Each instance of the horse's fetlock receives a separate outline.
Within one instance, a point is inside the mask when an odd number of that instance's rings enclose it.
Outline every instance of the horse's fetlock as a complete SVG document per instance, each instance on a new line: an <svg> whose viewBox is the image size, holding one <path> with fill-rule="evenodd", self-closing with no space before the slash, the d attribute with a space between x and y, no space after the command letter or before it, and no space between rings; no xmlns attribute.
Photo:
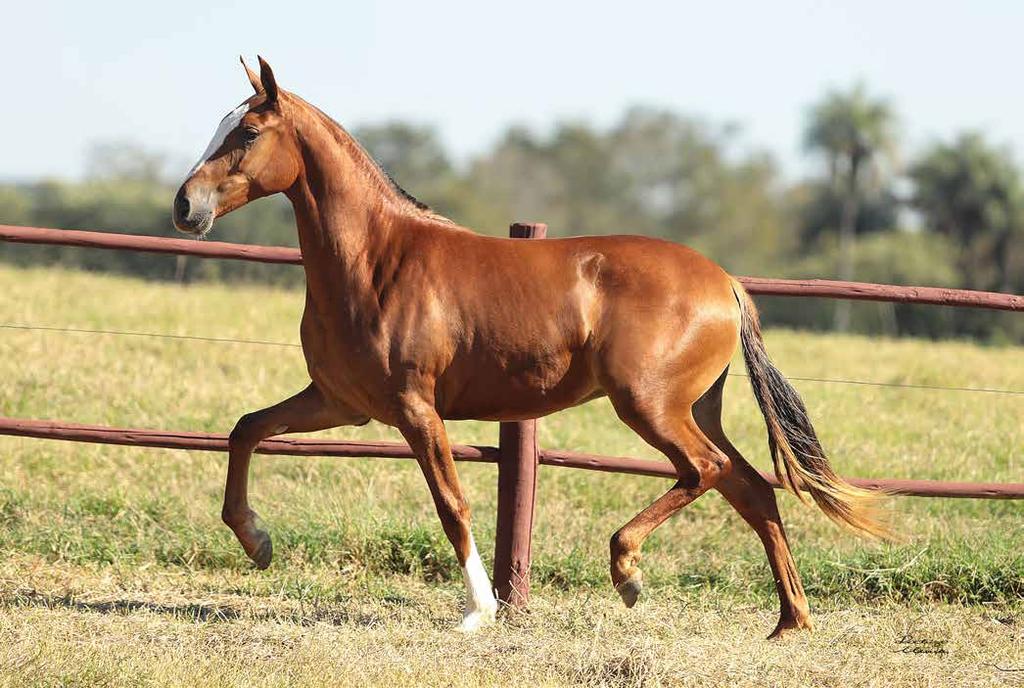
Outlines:
<svg viewBox="0 0 1024 688"><path fill-rule="evenodd" d="M610 544L610 552L613 564L623 570L633 569L640 561L642 557L638 544L631 538L625 535L624 536L621 531L616 533L611 537Z"/></svg>
<svg viewBox="0 0 1024 688"><path fill-rule="evenodd" d="M616 556L627 549L625 538L622 531L618 531L612 535L610 539L610 549L613 556Z"/></svg>
<svg viewBox="0 0 1024 688"><path fill-rule="evenodd" d="M238 511L231 510L224 508L221 513L221 518L224 524L234 530L244 525L253 519L253 514L252 510Z"/></svg>

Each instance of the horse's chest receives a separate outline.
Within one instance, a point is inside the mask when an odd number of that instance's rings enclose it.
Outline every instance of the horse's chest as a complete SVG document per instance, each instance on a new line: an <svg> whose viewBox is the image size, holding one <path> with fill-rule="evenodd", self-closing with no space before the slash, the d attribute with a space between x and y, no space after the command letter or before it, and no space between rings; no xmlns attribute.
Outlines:
<svg viewBox="0 0 1024 688"><path fill-rule="evenodd" d="M372 342L360 336L357 328L347 327L333 319L320 318L316 311L307 307L300 328L300 336L310 378L324 394L340 405L372 415L379 404L381 384L385 375L382 358L377 355Z"/></svg>

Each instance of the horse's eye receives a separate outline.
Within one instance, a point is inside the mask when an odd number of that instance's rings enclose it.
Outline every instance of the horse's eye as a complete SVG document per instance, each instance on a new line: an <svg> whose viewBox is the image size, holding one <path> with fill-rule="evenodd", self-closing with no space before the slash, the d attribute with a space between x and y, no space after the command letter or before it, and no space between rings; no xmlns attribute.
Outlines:
<svg viewBox="0 0 1024 688"><path fill-rule="evenodd" d="M243 140L246 146L250 146L259 136L259 132L257 129L246 127L243 131Z"/></svg>

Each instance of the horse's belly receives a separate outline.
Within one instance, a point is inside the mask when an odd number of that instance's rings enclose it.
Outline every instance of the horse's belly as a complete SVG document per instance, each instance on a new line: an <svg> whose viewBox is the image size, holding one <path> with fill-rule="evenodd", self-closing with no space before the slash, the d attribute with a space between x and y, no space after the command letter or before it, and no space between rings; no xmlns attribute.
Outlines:
<svg viewBox="0 0 1024 688"><path fill-rule="evenodd" d="M439 379L438 411L446 419L507 420L519 420L540 417L584 402L602 395L586 356L581 353L531 362L510 365L508 361L477 362L475 366L462 368L454 366Z"/></svg>

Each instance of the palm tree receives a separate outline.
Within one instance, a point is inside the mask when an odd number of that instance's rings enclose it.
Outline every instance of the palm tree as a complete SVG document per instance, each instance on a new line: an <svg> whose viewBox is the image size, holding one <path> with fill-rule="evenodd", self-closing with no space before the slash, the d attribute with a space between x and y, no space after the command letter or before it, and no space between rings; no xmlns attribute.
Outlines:
<svg viewBox="0 0 1024 688"><path fill-rule="evenodd" d="M981 289L1014 290L1013 272L1010 262L1012 244L1024 231L1024 186L1019 172L1009 151L992 146L978 133L969 132L961 135L950 144L935 144L910 168L910 176L915 188L913 204L922 214L927 229L945 235L954 241L961 249L959 268L967 287Z"/></svg>
<svg viewBox="0 0 1024 688"><path fill-rule="evenodd" d="M862 84L857 84L849 92L833 91L812 107L804 138L805 148L825 155L830 181L842 205L839 229L839 247L838 274L840 279L849 280L853 277L855 235L861 200L868 192L879 188L885 175L895 163L895 116L887 101L870 98ZM840 332L849 329L850 301L839 300L835 312L835 325Z"/></svg>

